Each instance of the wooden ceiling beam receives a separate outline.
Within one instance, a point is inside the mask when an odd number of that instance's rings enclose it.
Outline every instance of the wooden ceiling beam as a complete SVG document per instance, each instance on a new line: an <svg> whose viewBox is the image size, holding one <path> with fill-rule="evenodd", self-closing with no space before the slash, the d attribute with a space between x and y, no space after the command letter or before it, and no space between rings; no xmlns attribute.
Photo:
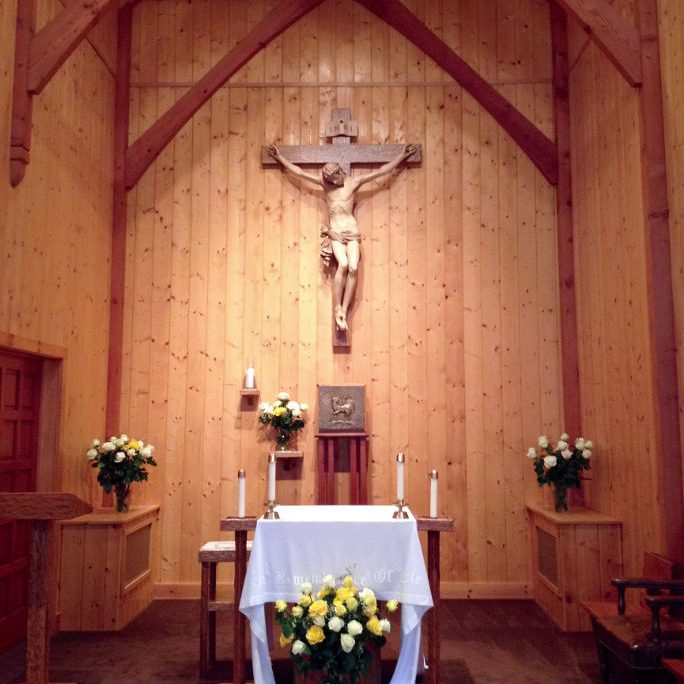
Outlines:
<svg viewBox="0 0 684 684"><path fill-rule="evenodd" d="M460 57L398 0L355 0L386 22L429 56L471 95L497 122L511 137L532 161L551 184L555 185L558 180L558 157L555 144L492 86Z"/></svg>
<svg viewBox="0 0 684 684"><path fill-rule="evenodd" d="M246 36L196 83L168 110L127 149L126 157L125 185L128 190L133 187L148 167L171 140L192 117L213 95L226 82L246 63L264 47L292 24L322 2L322 0L284 0L248 32Z"/></svg>
<svg viewBox="0 0 684 684"><path fill-rule="evenodd" d="M29 57L28 91L34 94L40 93L60 67L74 51L86 34L112 5L118 4L118 0L75 0L67 5L47 24L36 34L31 42Z"/></svg>
<svg viewBox="0 0 684 684"><path fill-rule="evenodd" d="M643 82L640 38L638 30L623 17L616 8L604 0L551 0L572 16L589 35L632 87L639 86Z"/></svg>

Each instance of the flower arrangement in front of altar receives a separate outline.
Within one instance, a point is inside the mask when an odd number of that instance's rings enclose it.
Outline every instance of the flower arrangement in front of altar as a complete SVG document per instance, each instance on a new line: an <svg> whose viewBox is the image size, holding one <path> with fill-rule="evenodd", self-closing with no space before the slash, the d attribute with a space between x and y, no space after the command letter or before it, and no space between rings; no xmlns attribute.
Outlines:
<svg viewBox="0 0 684 684"><path fill-rule="evenodd" d="M361 676L367 674L373 657L371 651L380 649L386 642L385 634L390 632L391 624L388 618L381 616L374 592L370 588L357 589L351 576L347 575L338 588L332 575L328 575L322 578L322 588L315 598L311 583L304 583L301 587L301 595L298 603L290 608L285 601L276 601L276 619L281 628L280 646L289 648L297 673L319 672L322 676L321 684L341 684L346 681L355 684ZM391 613L397 609L399 601L391 600L386 603L386 612Z"/></svg>
<svg viewBox="0 0 684 684"><path fill-rule="evenodd" d="M556 511L567 510L567 489L571 487L579 488L581 484L580 471L591 469L591 462L593 443L579 436L572 445L568 433L563 433L554 448L545 435L538 437L539 452L535 447L529 448L527 456L532 461L539 486L547 484L553 484L555 489L555 507Z"/></svg>
<svg viewBox="0 0 684 684"><path fill-rule="evenodd" d="M132 438L125 434L118 436L113 436L103 443L95 438L87 454L92 467L98 469L97 480L107 494L114 489L116 497L116 507L119 512L125 511L129 508L127 500L132 483L148 480L148 472L145 466L156 466L157 464L153 456L154 447L139 440Z"/></svg>
<svg viewBox="0 0 684 684"><path fill-rule="evenodd" d="M287 450L292 434L302 429L305 424L305 416L309 406L305 403L299 403L291 398L287 392L280 392L273 403L262 402L259 407L259 420L261 424L270 426L275 433L277 447L281 450Z"/></svg>

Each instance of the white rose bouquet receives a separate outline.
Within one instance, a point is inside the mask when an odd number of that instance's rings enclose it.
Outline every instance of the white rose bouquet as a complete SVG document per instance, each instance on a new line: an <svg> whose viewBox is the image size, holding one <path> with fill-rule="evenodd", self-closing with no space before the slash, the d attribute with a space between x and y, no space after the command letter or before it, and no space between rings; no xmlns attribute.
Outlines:
<svg viewBox="0 0 684 684"><path fill-rule="evenodd" d="M292 400L287 392L280 392L273 403L262 402L259 407L259 420L262 425L270 426L275 433L276 443L280 450L286 450L293 433L302 429L305 424L305 416L309 405Z"/></svg>
<svg viewBox="0 0 684 684"><path fill-rule="evenodd" d="M326 575L322 581L322 587L315 598L310 582L301 585L301 595L297 604L291 607L284 601L276 601L276 619L282 630L280 637L280 646L289 649L298 673L317 671L322 675L321 684L343 684L346 680L355 684L361 675L367 675L372 659L372 650L379 650L386 642L385 634L391 632L390 620L380 615L375 594L371 589L365 588L359 591L350 575L345 576L338 588L332 575ZM386 610L389 614L398 608L398 600L389 600L386 605Z"/></svg>
<svg viewBox="0 0 684 684"><path fill-rule="evenodd" d="M528 458L532 461L539 485L553 484L555 488L555 507L557 511L567 510L567 488L572 487L579 488L581 484L580 471L591 469L591 461L593 445L592 441L579 437L571 445L569 434L563 433L554 447L544 434L538 438L538 449L532 447L528 449Z"/></svg>
<svg viewBox="0 0 684 684"><path fill-rule="evenodd" d="M139 440L132 438L125 434L118 436L113 436L103 443L98 439L94 439L91 447L87 452L88 459L92 467L98 469L97 480L107 494L115 489L117 511L124 511L128 509L127 499L130 492L130 487L133 482L140 482L148 479L148 474L146 466L156 466L157 464L153 456L154 447Z"/></svg>

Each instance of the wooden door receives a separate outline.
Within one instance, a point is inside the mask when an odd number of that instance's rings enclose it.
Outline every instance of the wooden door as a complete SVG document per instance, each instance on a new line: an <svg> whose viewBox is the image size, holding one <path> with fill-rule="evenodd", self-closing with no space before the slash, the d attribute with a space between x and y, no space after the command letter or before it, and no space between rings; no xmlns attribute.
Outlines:
<svg viewBox="0 0 684 684"><path fill-rule="evenodd" d="M0 491L35 491L36 481L39 408L40 401L41 361L32 357L0 351ZM26 631L26 611L30 540L30 522L0 519L0 652L24 639Z"/></svg>

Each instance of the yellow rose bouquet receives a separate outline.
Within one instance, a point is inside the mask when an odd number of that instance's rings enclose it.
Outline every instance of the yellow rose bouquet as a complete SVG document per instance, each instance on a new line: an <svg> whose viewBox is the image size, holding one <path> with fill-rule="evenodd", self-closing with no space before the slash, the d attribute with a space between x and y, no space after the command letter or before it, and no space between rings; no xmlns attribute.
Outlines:
<svg viewBox="0 0 684 684"><path fill-rule="evenodd" d="M361 676L367 674L372 660L371 649L380 649L386 642L385 634L391 631L389 618L381 616L375 594L370 588L357 589L351 576L347 575L338 587L332 574L322 578L322 589L315 595L311 583L302 584L300 599L296 605L290 606L284 601L276 601L276 619L281 628L280 646L288 649L295 662L296 671L301 674L319 670L322 676L321 684L342 684L347 681L356 684ZM390 600L385 607L388 613L394 612L398 606L397 600Z"/></svg>

